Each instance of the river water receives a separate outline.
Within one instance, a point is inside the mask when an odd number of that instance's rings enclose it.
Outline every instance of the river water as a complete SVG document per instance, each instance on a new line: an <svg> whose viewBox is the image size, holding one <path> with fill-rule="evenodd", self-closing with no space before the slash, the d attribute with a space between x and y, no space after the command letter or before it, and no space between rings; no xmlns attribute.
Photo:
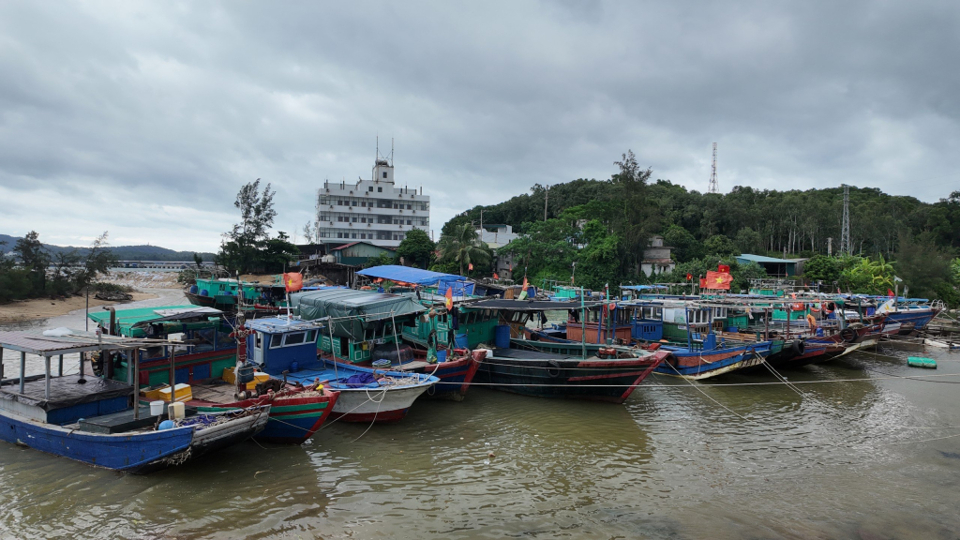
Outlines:
<svg viewBox="0 0 960 540"><path fill-rule="evenodd" d="M960 538L960 354L934 350L915 352L880 348L887 356L860 354L784 373L794 387L778 384L772 374L735 375L699 385L653 376L623 405L544 400L473 388L463 403L418 401L406 419L395 425L372 426L331 422L302 447L262 446L251 441L187 465L146 476L117 474L8 444L0 444L0 538L616 538L695 539L784 538L921 539ZM83 328L82 312L29 326ZM906 367L908 354L938 358L936 371ZM176 291L137 305L162 305L182 302ZM5 357L8 377L16 371L10 352ZM903 376L931 376L923 381L898 378Z"/></svg>

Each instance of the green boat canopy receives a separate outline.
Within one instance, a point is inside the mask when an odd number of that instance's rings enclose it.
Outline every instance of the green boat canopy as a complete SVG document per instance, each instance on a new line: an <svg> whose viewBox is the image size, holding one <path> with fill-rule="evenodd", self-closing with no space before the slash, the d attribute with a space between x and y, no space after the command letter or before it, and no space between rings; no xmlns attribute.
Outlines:
<svg viewBox="0 0 960 540"><path fill-rule="evenodd" d="M378 322L424 312L427 309L408 297L393 294L345 289L325 289L327 290L310 291L291 295L292 307L303 320L315 320L330 317L334 318L332 331L335 335L359 341L364 339L364 331Z"/></svg>

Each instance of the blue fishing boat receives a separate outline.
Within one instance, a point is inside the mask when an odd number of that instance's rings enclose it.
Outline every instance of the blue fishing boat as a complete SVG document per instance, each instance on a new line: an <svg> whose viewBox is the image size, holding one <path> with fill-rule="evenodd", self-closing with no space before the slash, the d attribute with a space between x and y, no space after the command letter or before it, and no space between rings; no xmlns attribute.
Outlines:
<svg viewBox="0 0 960 540"><path fill-rule="evenodd" d="M212 414L193 414L191 410L182 418L169 418L165 415L151 416L149 409L130 404L137 391L137 385L85 376L82 367L78 375L62 375L62 355L98 351L133 351L134 363L144 343L77 333L55 336L21 332L0 332L0 357L3 349L20 351L20 377L0 381L0 439L92 465L115 470L143 473L181 463L248 438L265 428L270 406L247 409L238 409ZM27 353L44 357L44 375L25 377ZM60 356L60 375L54 376L51 372L51 356Z"/></svg>
<svg viewBox="0 0 960 540"><path fill-rule="evenodd" d="M243 396L237 395L235 370L238 354L238 339L246 346L247 336L243 329L235 330L223 312L214 308L190 306L166 306L92 313L88 316L105 332L111 332L124 337L153 339L140 359L138 370L140 384L147 390L142 399L157 399L149 396L169 386L171 381L191 385L191 396L186 403L201 410L214 410L271 405L269 423L255 438L267 442L287 444L301 444L312 436L329 416L337 399L337 393L317 385L300 386L292 384L258 390L252 374ZM105 377L123 381L130 378L130 355L121 353L97 361L96 370ZM180 335L181 340L169 341L171 335ZM250 397L246 391L257 393Z"/></svg>
<svg viewBox="0 0 960 540"><path fill-rule="evenodd" d="M251 360L259 369L274 378L306 385L322 383L329 389L340 392L332 411L332 416L348 422L395 422L404 418L415 400L439 382L439 378L430 375L406 372L389 369L369 368L318 357L317 332L331 331L326 321L307 321L283 318L250 320L246 327L252 332L248 339L248 349L252 351Z"/></svg>

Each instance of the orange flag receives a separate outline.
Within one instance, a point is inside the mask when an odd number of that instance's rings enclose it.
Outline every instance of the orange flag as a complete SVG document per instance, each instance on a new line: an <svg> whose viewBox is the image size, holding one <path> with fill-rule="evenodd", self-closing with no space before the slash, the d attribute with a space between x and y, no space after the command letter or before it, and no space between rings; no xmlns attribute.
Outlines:
<svg viewBox="0 0 960 540"><path fill-rule="evenodd" d="M286 292L292 292L299 291L303 286L303 279L301 273L283 273L283 281L285 288Z"/></svg>
<svg viewBox="0 0 960 540"><path fill-rule="evenodd" d="M446 290L445 297L445 305L447 310L451 310L453 307L453 297L452 286Z"/></svg>
<svg viewBox="0 0 960 540"><path fill-rule="evenodd" d="M708 271L706 279L707 287L709 289L720 289L729 290L733 278L731 274L718 272Z"/></svg>

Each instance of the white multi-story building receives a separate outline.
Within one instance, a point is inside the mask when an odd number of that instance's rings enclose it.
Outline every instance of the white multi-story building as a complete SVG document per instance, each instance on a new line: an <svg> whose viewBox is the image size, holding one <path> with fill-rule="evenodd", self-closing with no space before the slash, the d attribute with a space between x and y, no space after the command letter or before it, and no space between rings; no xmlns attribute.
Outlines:
<svg viewBox="0 0 960 540"><path fill-rule="evenodd" d="M429 197L414 189L395 186L393 165L385 160L376 160L371 180L359 180L354 183L324 181L323 187L318 190L317 205L317 229L320 242L330 244L365 241L378 246L396 248L409 231L416 228L429 232Z"/></svg>

